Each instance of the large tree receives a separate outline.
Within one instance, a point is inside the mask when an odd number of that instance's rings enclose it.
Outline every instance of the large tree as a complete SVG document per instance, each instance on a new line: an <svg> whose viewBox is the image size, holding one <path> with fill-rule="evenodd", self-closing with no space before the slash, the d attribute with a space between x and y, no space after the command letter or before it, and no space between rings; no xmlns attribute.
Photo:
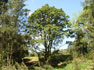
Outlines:
<svg viewBox="0 0 94 70"><path fill-rule="evenodd" d="M32 38L32 42L33 40L35 44L39 44L37 46L38 48L40 43L41 44L44 46L44 52L45 60L46 62L48 58L51 54L51 51L53 47L54 49L56 45L57 47L59 43L63 40L64 36L65 33L67 29L64 28L68 27L68 18L69 18L62 9L58 9L53 6L54 7L51 7L47 4L45 5L41 8L36 10L36 11L32 13L28 20L29 24L29 30L28 30Z"/></svg>

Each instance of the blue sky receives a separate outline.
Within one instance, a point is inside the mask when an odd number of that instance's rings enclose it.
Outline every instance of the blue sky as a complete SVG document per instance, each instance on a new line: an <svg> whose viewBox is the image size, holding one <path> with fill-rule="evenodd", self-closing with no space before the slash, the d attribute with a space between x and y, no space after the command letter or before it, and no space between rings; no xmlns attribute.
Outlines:
<svg viewBox="0 0 94 70"><path fill-rule="evenodd" d="M32 12L33 12L39 8L41 8L43 5L48 4L51 6L55 6L57 8L62 8L65 12L66 14L70 16L70 18L74 18L73 17L74 12L76 14L78 14L82 9L81 1L82 2L85 0L27 0L26 3L26 8L30 9L31 11Z"/></svg>
<svg viewBox="0 0 94 70"><path fill-rule="evenodd" d="M74 14L79 14L79 13L82 9L81 1L82 2L85 0L27 0L26 3L26 8L27 8L32 11L29 11L32 13L33 12L39 8L41 8L43 5L48 4L51 6L55 6L57 8L62 8L65 12L66 14L70 16L70 20L71 19L76 15ZM62 45L61 49L65 49L69 46L66 44L65 45L66 40L71 41L75 40L70 38L65 38L63 42L62 41Z"/></svg>

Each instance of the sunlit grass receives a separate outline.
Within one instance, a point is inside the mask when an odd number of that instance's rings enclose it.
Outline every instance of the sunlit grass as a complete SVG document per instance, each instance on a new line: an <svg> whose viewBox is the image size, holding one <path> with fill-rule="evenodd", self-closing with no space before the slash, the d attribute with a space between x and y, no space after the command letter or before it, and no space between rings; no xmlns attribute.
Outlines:
<svg viewBox="0 0 94 70"><path fill-rule="evenodd" d="M29 59L29 63L35 61L39 61L38 57L26 57L23 59Z"/></svg>
<svg viewBox="0 0 94 70"><path fill-rule="evenodd" d="M80 69L80 70L84 70L87 69L88 66L93 65L94 65L94 63L92 62L80 62L78 63L77 63ZM75 63L69 63L71 64L67 64L67 66L63 67L58 68L60 67L54 69L57 70L75 70Z"/></svg>

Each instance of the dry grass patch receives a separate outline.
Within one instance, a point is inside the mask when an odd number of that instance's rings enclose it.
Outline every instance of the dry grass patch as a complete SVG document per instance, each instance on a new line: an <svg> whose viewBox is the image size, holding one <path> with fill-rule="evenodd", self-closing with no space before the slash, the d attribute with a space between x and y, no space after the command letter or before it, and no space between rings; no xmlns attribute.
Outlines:
<svg viewBox="0 0 94 70"><path fill-rule="evenodd" d="M27 63L38 62L39 61L38 57L26 57L23 59L27 59L28 60Z"/></svg>

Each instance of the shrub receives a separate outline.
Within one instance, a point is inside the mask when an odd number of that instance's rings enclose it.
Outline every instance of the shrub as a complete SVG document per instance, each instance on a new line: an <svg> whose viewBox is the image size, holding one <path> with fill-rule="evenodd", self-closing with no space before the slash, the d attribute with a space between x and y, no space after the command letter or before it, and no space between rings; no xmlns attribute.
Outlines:
<svg viewBox="0 0 94 70"><path fill-rule="evenodd" d="M11 64L6 66L2 66L1 69L2 70L28 70L27 66L23 63L21 65L17 63L15 65L11 65Z"/></svg>
<svg viewBox="0 0 94 70"><path fill-rule="evenodd" d="M8 65L10 66L3 66L2 65L1 70L18 70L14 67L16 66Z"/></svg>
<svg viewBox="0 0 94 70"><path fill-rule="evenodd" d="M41 67L34 67L34 70L46 70Z"/></svg>
<svg viewBox="0 0 94 70"><path fill-rule="evenodd" d="M54 67L58 65L58 63L62 62L67 61L67 62L72 60L73 59L71 55L66 55L59 53L52 55L49 60L49 62L53 67L54 65Z"/></svg>
<svg viewBox="0 0 94 70"><path fill-rule="evenodd" d="M80 68L77 62L75 61L74 65L75 63L74 70L80 70Z"/></svg>
<svg viewBox="0 0 94 70"><path fill-rule="evenodd" d="M92 60L94 60L94 51L90 51L89 53L85 55L86 58Z"/></svg>
<svg viewBox="0 0 94 70"><path fill-rule="evenodd" d="M84 70L94 70L94 65L89 65L91 66L89 66Z"/></svg>
<svg viewBox="0 0 94 70"><path fill-rule="evenodd" d="M18 70L28 70L28 68L23 62L21 65L17 63L16 62L15 66L17 69Z"/></svg>
<svg viewBox="0 0 94 70"><path fill-rule="evenodd" d="M50 65L45 65L42 67L46 70L54 70L52 66Z"/></svg>

